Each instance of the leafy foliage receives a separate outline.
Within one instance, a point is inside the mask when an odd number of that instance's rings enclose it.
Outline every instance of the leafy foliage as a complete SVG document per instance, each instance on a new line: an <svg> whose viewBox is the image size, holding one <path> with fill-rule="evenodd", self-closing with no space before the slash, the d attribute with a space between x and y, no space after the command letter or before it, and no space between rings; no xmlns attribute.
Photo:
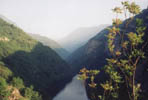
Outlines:
<svg viewBox="0 0 148 100"><path fill-rule="evenodd" d="M6 65L0 64L0 76L6 79L7 79L11 76L13 75L12 71L5 66Z"/></svg>
<svg viewBox="0 0 148 100"><path fill-rule="evenodd" d="M33 91L33 86L29 86L31 87L29 89L28 87L24 89L24 97L26 97L30 99L31 100L42 100L40 95L37 93L39 92Z"/></svg>
<svg viewBox="0 0 148 100"><path fill-rule="evenodd" d="M1 77L0 78L0 98L4 99L3 98L5 99L9 97L8 96L10 95L10 93L7 89L7 83L5 79Z"/></svg>
<svg viewBox="0 0 148 100"><path fill-rule="evenodd" d="M12 72L5 66L1 66L0 69L2 73L0 73L0 100L10 100L10 99L15 97L17 100L17 98L23 100L42 100L42 99L39 93L35 91L34 90L31 86L30 88L25 86L23 80L21 78L17 77L17 78L13 76ZM20 92L25 89L27 89L25 88L31 89L32 92L29 94L32 95L32 98L24 97L22 97L23 93Z"/></svg>
<svg viewBox="0 0 148 100"><path fill-rule="evenodd" d="M142 92L141 91L141 83L136 82L135 80L137 69L138 68L142 66L139 66L139 65L145 57L144 47L145 48L147 44L143 39L145 35L145 32L146 28L143 22L143 19L136 18L136 20L133 19L135 15L140 13L140 7L133 2L130 3L128 1L122 2L123 8L117 7L113 10L116 14L116 19L113 20L113 27L109 28L109 32L107 36L108 40L108 47L111 54L111 57L107 59L108 64L104 67L104 70L108 78L105 82L100 84L96 84L95 88L99 85L104 89L104 93L100 95L99 93L97 98L96 96L96 99L107 100L114 99L112 100L117 100L121 99L120 96L122 92L122 85L126 85L125 89L124 89L128 97L128 100L139 100L141 97ZM126 19L127 17L127 11L129 14L129 18L124 24L118 17L118 15L123 13L123 11ZM135 30L129 32L127 31L129 24L134 21L135 21L136 25ZM88 72L85 77L88 77L85 79L83 80L90 79L91 81L91 77ZM82 72L83 73L79 73L81 78L84 74L84 72ZM122 26L125 25L124 29L121 30L120 27ZM115 40L119 39L118 40L118 41ZM89 71L90 70L86 71L89 72Z"/></svg>
<svg viewBox="0 0 148 100"><path fill-rule="evenodd" d="M24 88L24 83L22 79L18 77L13 77L13 78L11 82L12 85L17 88L20 89Z"/></svg>

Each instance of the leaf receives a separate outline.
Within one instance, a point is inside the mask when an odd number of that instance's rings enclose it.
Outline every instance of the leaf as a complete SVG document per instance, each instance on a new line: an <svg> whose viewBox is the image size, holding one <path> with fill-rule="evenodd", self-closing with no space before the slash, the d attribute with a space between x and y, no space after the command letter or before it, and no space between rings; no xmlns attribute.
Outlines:
<svg viewBox="0 0 148 100"><path fill-rule="evenodd" d="M121 52L119 51L117 51L115 52L116 56L120 56L121 54Z"/></svg>

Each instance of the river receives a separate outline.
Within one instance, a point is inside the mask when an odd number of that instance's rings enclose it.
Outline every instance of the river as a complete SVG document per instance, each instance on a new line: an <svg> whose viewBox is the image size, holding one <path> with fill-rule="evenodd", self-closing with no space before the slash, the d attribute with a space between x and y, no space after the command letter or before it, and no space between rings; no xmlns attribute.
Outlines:
<svg viewBox="0 0 148 100"><path fill-rule="evenodd" d="M75 76L70 83L66 85L67 86L52 99L55 100L89 100L87 97L85 88L83 82L79 80L77 80L77 76Z"/></svg>

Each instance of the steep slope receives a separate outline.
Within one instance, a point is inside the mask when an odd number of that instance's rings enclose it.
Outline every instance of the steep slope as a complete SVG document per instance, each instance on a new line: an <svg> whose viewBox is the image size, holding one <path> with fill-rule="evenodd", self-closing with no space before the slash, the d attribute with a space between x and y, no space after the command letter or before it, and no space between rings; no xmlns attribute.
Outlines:
<svg viewBox="0 0 148 100"><path fill-rule="evenodd" d="M16 23L10 20L6 17L0 14L0 18L7 22L7 23L12 24L16 26L17 26Z"/></svg>
<svg viewBox="0 0 148 100"><path fill-rule="evenodd" d="M106 63L106 58L110 57L107 47L107 37L105 36L108 32L107 29L104 29L94 37L87 42L87 44L78 49L73 53L72 53L67 60L72 66L73 64L74 69L78 72L80 68L85 67L87 67L89 69L101 69ZM136 77L136 81L141 83L141 87L144 92L144 96L145 94L147 97L148 89L148 81L147 77L148 73L147 68L148 70L148 46L147 44L144 50L145 50L145 60L138 66L142 66L140 69L138 68ZM144 41L147 42L148 40L148 9L144 10L138 15L134 17L133 21L129 24L129 28L127 29L125 33L128 32L134 32L136 29L136 24L135 22L136 18L140 18L144 20L144 25L147 27L145 32ZM105 76L101 76L105 74L102 73L101 75L100 73L97 79L97 82L99 82L104 79ZM126 22L125 20L121 26L120 25L121 30L124 29L125 29L125 22ZM92 90L90 88L86 88L88 89L88 94L92 94L91 93ZM125 100L125 98L121 98L120 100ZM118 38L116 41L118 42ZM148 99L144 99L142 100L146 100ZM98 92L100 89L97 91Z"/></svg>
<svg viewBox="0 0 148 100"><path fill-rule="evenodd" d="M42 100L42 99L38 92L33 90L33 87L26 87L24 84L22 79L18 77L15 77L12 71L5 66L7 65L4 65L1 61L0 63L0 100L31 100L35 99L36 100Z"/></svg>
<svg viewBox="0 0 148 100"><path fill-rule="evenodd" d="M39 41L45 45L48 46L54 50L64 59L66 59L68 57L69 53L68 51L67 51L62 47L55 41L46 37L38 35L39 34L33 34L29 33L29 35L38 41Z"/></svg>
<svg viewBox="0 0 148 100"><path fill-rule="evenodd" d="M79 28L71 33L67 36L59 41L59 42L62 46L63 47L68 51L71 52L75 51L77 49L83 45L90 39L96 35L97 33L109 25L99 25L101 26L93 27L87 27Z"/></svg>
<svg viewBox="0 0 148 100"><path fill-rule="evenodd" d="M78 69L85 66L86 67L90 68L90 67L92 68L96 66L100 67L105 64L105 58L110 56L108 51L107 44L107 39L106 35L108 34L108 30L106 29L109 27L107 27L104 29L95 36L89 40L86 44L81 47L73 52L67 59L67 60L70 64L76 66L74 67L79 67ZM144 10L140 15L135 16L134 20L129 24L129 29L128 27L127 32L134 31L136 27L135 26L135 22L136 18L140 18L144 19L144 22L145 26L148 26L148 21L147 23L148 17L147 18L148 14L148 10ZM120 25L121 30L125 28L124 25L125 27L124 23L125 23L124 21L122 25ZM147 39L146 36L145 39ZM110 27L112 27L111 25ZM146 32L147 34L147 31Z"/></svg>
<svg viewBox="0 0 148 100"><path fill-rule="evenodd" d="M104 65L106 63L105 59L106 59L107 56L108 58L107 52L108 54L107 43L107 39L105 35L106 33L107 35L108 31L109 30L106 29L102 30L102 31L97 34L99 35L97 35L88 41L85 45L78 49L74 52L67 58L67 62L70 62L68 63L75 66L72 66L76 69L75 70L79 71L80 68L85 67L90 68L94 68L92 67L96 68L96 66L100 67Z"/></svg>
<svg viewBox="0 0 148 100"><path fill-rule="evenodd" d="M67 63L62 60L59 55L50 48L41 44L41 43L33 39L20 29L11 24L10 24L5 21L1 19L0 20L0 61L4 63L15 75L21 77L24 81L24 83L28 86L32 85L34 86L36 90L38 90L42 93L43 97L49 100L48 97L51 97L55 95L60 89L64 87L65 83L69 81L71 77L70 68Z"/></svg>

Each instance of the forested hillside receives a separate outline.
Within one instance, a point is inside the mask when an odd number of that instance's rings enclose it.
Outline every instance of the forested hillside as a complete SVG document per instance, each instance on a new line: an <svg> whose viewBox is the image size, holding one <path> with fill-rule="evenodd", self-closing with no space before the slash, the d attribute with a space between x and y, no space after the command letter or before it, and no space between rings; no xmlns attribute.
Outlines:
<svg viewBox="0 0 148 100"><path fill-rule="evenodd" d="M63 59L65 59L69 56L69 52L65 50L62 46L55 41L46 37L38 35L39 34L33 34L29 33L29 35L38 41L39 41L45 45L46 46L48 46L58 53Z"/></svg>
<svg viewBox="0 0 148 100"><path fill-rule="evenodd" d="M17 22L17 24L0 14L0 100L84 100L148 100L148 26L148 6L145 10L147 0L139 1L123 0L119 1L121 4L115 1L99 1L97 0L93 1L88 0L84 2L80 0L70 1L67 0L58 2L53 0L45 1L30 1L32 2L22 0L21 2L17 1L10 2L9 0L5 0L0 7L0 13L5 14ZM48 37L53 36L52 38L62 38L57 42L49 38L42 36L44 32L50 34L46 34ZM63 38L70 30L77 28L77 29L67 35L67 36ZM111 9L115 4L120 4L112 9L112 13L107 11ZM20 26L29 33L26 33L16 25ZM109 23L112 22L112 25L105 25L102 23ZM95 27L82 27L85 26L97 26ZM39 35L30 33L41 33ZM113 16L116 17L112 19ZM57 34L62 33L64 34Z"/></svg>
<svg viewBox="0 0 148 100"><path fill-rule="evenodd" d="M102 83L106 76L103 72L102 69L107 63L107 62L106 58L110 58L111 56L111 54L109 53L107 37L109 33L108 29L105 29L93 38L85 45L80 48L73 53L68 60L70 64L71 64L78 67L77 69L84 67L85 67L88 69L100 69L102 74L97 75L95 81L98 84ZM136 22L137 18L143 20L141 23L143 22L143 26L146 27L145 32L144 30L145 34L143 40L144 40L143 44L140 45L145 45L144 48L145 59L144 60L140 60L140 63L137 65L142 67L137 67L135 81L138 83L140 83L142 92L142 100L147 100L148 94L147 95L148 87L148 81L147 77L148 73L147 71L148 67L147 65L148 59L148 47L146 43L147 43L148 31L148 9L145 9L139 14L135 16L132 20L130 19L125 20L119 27L120 28L120 32L128 33L131 32L135 32L137 31ZM90 98L94 98L95 100L95 96L99 96L96 94L103 93L102 88L102 87L106 89L106 88L108 89L110 87L105 87L106 84L104 83L101 88L98 85L97 89L94 88L90 88L90 86L87 87L87 91ZM118 90L119 95L118 96L115 94L115 95L112 94L113 97L117 97L119 96L120 100L128 100L128 97L126 93L122 91L126 91L124 85L123 85L119 93L119 91ZM119 39L117 36L115 39L116 48L114 49L120 49L118 46L120 37ZM127 29L127 22L130 21L130 22ZM128 37L123 38L126 40L127 38ZM135 37L131 39L136 39L136 37ZM139 49L141 49L141 46L139 46ZM134 99L129 99L132 100L136 100ZM140 30L139 28L138 32ZM108 70L111 71L111 70L112 69ZM122 31L125 30L127 31ZM77 56L74 56L75 55Z"/></svg>
<svg viewBox="0 0 148 100"><path fill-rule="evenodd" d="M1 19L0 20L0 61L6 65L14 74L14 76L20 77L24 80L24 84L27 86L33 85L35 89L36 90L37 90L42 94L44 99L46 99L45 98L49 100L49 97L53 97L61 88L63 88L66 83L71 79L71 75L70 68L67 63L63 60L61 58L58 54L49 47L45 46L41 43L33 39L29 36L22 30L12 24L10 24L5 21Z"/></svg>
<svg viewBox="0 0 148 100"><path fill-rule="evenodd" d="M20 77L15 77L13 72L4 65L3 62L0 62L0 100L21 100L19 99L24 100L42 100L42 98L40 94L36 91L34 91L33 86L30 85L29 87L26 87L23 81Z"/></svg>
<svg viewBox="0 0 148 100"><path fill-rule="evenodd" d="M73 65L76 70L79 71L79 69L84 67L89 68L96 68L96 66L100 66L100 67L104 65L106 62L105 60L109 53L108 54L107 43L107 37L105 36L108 32L107 28L106 30L107 27L100 32L94 37L88 41L85 45L78 49L74 52L68 57L67 62L69 62L69 64Z"/></svg>

